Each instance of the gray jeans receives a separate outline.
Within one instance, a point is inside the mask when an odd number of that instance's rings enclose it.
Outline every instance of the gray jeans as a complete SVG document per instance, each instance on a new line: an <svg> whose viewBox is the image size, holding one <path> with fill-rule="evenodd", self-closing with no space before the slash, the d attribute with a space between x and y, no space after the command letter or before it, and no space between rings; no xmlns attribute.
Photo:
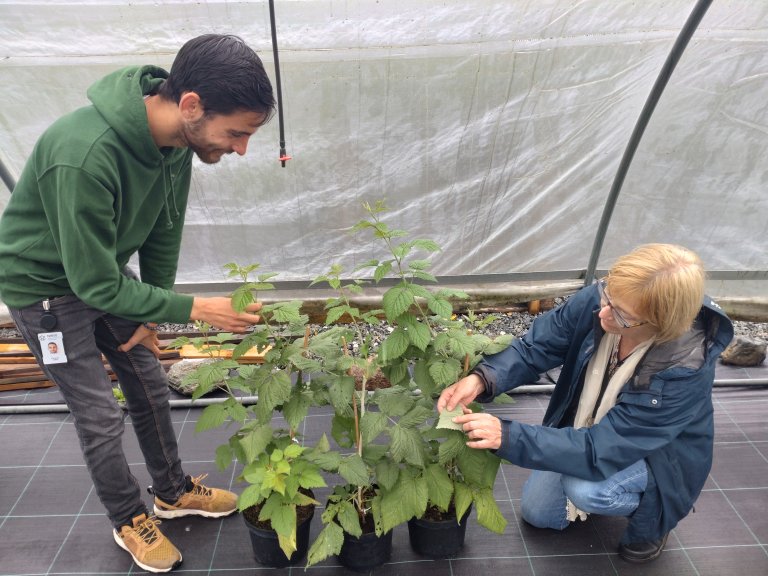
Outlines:
<svg viewBox="0 0 768 576"><path fill-rule="evenodd" d="M50 308L58 322L52 332L62 332L67 363L43 364L38 334L46 331L39 325L43 309L41 302L23 309L9 309L18 328L49 379L57 385L72 415L86 464L98 495L115 527L130 523L132 517L147 511L138 482L131 472L123 450L124 413L113 396L112 384L103 365L103 353L117 377L126 400L127 409L157 495L168 502L174 503L185 490L185 477L178 454L177 439L172 425L169 401L170 395L165 372L158 360L147 348L137 345L127 353L118 351L117 347L131 337L139 323L114 316L92 308L73 295L51 299Z"/></svg>

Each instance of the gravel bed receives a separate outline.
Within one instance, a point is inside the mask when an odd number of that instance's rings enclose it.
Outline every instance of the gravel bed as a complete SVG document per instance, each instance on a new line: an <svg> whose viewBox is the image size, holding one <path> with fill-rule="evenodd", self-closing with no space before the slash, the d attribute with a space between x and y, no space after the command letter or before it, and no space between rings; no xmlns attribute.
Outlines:
<svg viewBox="0 0 768 576"><path fill-rule="evenodd" d="M524 312L492 313L495 319L483 328L482 333L492 337L505 334L510 334L519 337L525 334L536 316ZM734 326L735 334L757 340L768 342L768 323L755 323L735 321ZM167 334L190 332L196 331L193 324L160 324L160 332ZM375 345L382 341L392 329L386 324L382 324L376 327L367 328ZM19 333L13 328L0 328L0 340L20 337ZM312 325L313 331L323 331L326 327L321 325ZM478 314L477 319L487 319L488 314ZM557 303L562 300L558 298Z"/></svg>

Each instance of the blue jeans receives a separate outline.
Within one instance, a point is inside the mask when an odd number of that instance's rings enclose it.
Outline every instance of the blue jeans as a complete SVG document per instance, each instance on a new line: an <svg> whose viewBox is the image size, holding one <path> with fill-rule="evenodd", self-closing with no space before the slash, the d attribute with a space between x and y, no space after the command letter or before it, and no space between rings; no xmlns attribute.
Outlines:
<svg viewBox="0 0 768 576"><path fill-rule="evenodd" d="M566 499L570 500L577 508L585 512L611 516L629 516L634 512L647 485L647 468L644 460L640 460L600 482L589 481L553 472L533 470L523 487L521 509L524 520L535 527L562 530L569 525L566 513Z"/></svg>
<svg viewBox="0 0 768 576"><path fill-rule="evenodd" d="M115 527L131 523L132 518L147 511L138 482L131 472L123 450L124 413L113 396L113 386L103 365L102 354L106 357L119 382L125 397L127 409L157 495L172 504L185 492L185 477L178 454L177 439L172 425L169 400L170 394L165 371L151 351L139 344L127 353L116 350L118 346L130 338L140 323L114 316L92 308L72 294L50 300L50 308L58 322L52 332L61 331L67 363L43 365L38 333L47 332L39 325L43 310L41 302L23 309L9 309L14 321L48 378L57 385L71 413L87 467L98 495Z"/></svg>

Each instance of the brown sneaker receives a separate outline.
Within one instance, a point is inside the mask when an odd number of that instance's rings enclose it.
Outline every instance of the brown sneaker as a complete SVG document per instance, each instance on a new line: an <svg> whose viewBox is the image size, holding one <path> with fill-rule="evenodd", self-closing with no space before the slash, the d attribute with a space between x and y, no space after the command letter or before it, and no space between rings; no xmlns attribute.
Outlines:
<svg viewBox="0 0 768 576"><path fill-rule="evenodd" d="M154 514L160 518L169 519L190 515L197 515L212 518L228 516L237 510L237 495L228 491L204 486L200 483L208 474L203 474L196 477L191 478L192 488L180 497L176 504L169 504L156 497L154 499Z"/></svg>
<svg viewBox="0 0 768 576"><path fill-rule="evenodd" d="M120 531L113 530L114 539L119 546L130 553L135 563L144 570L155 573L161 573L168 572L182 563L182 556L180 552L160 531L157 526L161 522L152 517L148 517L144 513L132 519L132 526L125 525L121 527Z"/></svg>

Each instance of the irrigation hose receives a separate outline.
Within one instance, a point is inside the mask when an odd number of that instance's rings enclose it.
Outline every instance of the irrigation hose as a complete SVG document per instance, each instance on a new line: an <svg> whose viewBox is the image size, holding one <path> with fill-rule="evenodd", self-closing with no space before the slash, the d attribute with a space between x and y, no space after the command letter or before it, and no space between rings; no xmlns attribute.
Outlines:
<svg viewBox="0 0 768 576"><path fill-rule="evenodd" d="M605 205L595 238L584 280L584 286L589 285L593 282L596 268L606 234L618 196L630 165L643 134L653 112L675 68L689 41L713 0L698 0L698 1L680 32L664 64L646 101L634 128L617 171Z"/></svg>
<svg viewBox="0 0 768 576"><path fill-rule="evenodd" d="M277 40L276 33L276 25L274 4L274 0L269 0L270 23L275 73L275 80L277 96L277 108L279 129L280 159L282 167L286 167L286 161L292 159L287 154L285 146L283 111L281 81Z"/></svg>

